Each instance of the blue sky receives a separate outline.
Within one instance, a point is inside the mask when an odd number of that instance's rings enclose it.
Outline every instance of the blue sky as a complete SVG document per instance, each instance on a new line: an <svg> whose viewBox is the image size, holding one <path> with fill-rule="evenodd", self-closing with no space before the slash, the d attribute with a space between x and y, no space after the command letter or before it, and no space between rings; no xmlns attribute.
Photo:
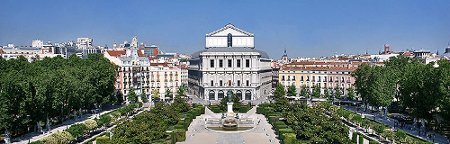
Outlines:
<svg viewBox="0 0 450 144"><path fill-rule="evenodd" d="M74 40L78 37L93 37L95 45L106 45L111 46L113 42L131 41L132 36L137 35L140 42L158 45L162 49L168 52L192 53L204 48L204 37L206 33L213 31L229 23L255 34L256 48L266 51L273 58L279 58L286 48L290 57L328 56L337 53L353 54L369 52L376 53L382 49L384 43L389 43L393 50L418 49L424 48L436 53L436 49L442 53L450 40L450 0L299 0L287 1L279 0L275 1L263 0L220 0L216 1L186 0L172 1L168 0L40 0L0 0L0 45L11 43L18 45L31 45L31 39L58 42Z"/></svg>

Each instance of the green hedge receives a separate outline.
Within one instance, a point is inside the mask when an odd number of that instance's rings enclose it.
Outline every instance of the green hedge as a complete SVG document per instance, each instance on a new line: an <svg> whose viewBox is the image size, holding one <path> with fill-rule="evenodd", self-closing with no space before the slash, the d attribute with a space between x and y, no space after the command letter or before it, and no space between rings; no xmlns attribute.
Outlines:
<svg viewBox="0 0 450 144"><path fill-rule="evenodd" d="M284 133L283 135L284 139L283 137L283 143L286 144L295 144L297 140L296 138L296 134L294 133Z"/></svg>
<svg viewBox="0 0 450 144"><path fill-rule="evenodd" d="M357 137L358 133L354 132L352 135L352 142L357 143Z"/></svg>
<svg viewBox="0 0 450 144"><path fill-rule="evenodd" d="M207 107L209 108L209 109L215 113L221 113L222 111L218 105L211 105Z"/></svg>
<svg viewBox="0 0 450 144"><path fill-rule="evenodd" d="M97 137L96 139L96 143L99 144L109 144L110 142L109 137L105 136L100 136L102 137Z"/></svg>
<svg viewBox="0 0 450 144"><path fill-rule="evenodd" d="M107 125L111 123L112 119L110 114L109 113L107 114L101 115L99 119L96 119L98 127L102 127Z"/></svg>
<svg viewBox="0 0 450 144"><path fill-rule="evenodd" d="M359 143L362 144L364 141L364 137L365 136L361 135L359 137Z"/></svg>
<svg viewBox="0 0 450 144"><path fill-rule="evenodd" d="M175 129L174 131L176 142L180 142L185 141L186 137L186 130L182 129Z"/></svg>
<svg viewBox="0 0 450 144"><path fill-rule="evenodd" d="M75 138L82 136L87 130L87 128L85 124L81 123L77 124L75 124L69 127L66 131L68 132Z"/></svg>
<svg viewBox="0 0 450 144"><path fill-rule="evenodd" d="M286 128L284 129L280 129L278 130L278 134L281 140L284 140L284 134L289 133L294 133L296 132L292 129L290 128Z"/></svg>

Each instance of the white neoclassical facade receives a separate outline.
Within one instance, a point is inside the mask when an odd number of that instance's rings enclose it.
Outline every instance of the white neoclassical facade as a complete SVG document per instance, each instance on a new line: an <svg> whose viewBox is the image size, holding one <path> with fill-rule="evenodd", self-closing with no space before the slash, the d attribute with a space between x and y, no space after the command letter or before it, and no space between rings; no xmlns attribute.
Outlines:
<svg viewBox="0 0 450 144"><path fill-rule="evenodd" d="M225 97L227 92L230 90L242 100L250 101L265 97L269 95L271 90L272 75L271 60L265 52L255 49L253 34L240 29L231 24L228 24L224 27L206 35L206 40L205 49L197 52L192 55L188 75L189 80L188 84L190 93L196 95L205 100L213 101L217 101Z"/></svg>

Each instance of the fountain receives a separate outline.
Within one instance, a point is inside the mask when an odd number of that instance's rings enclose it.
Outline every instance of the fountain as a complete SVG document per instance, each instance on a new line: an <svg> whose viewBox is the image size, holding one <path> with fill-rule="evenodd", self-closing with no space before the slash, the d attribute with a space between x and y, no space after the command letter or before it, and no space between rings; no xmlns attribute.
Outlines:
<svg viewBox="0 0 450 144"><path fill-rule="evenodd" d="M237 129L238 124L237 122L236 115L233 111L232 93L233 92L229 91L227 93L228 100L227 105L227 112L223 118L222 121L223 128L230 129Z"/></svg>
<svg viewBox="0 0 450 144"><path fill-rule="evenodd" d="M228 100L227 105L227 112L221 114L220 119L219 117L213 118L209 118L207 124L206 122L206 127L209 129L217 131L242 131L252 129L254 126L253 120L249 118L244 118L238 117L237 113L233 112L233 104L232 100L233 92L228 90L227 95ZM215 114L213 115L217 115L219 114Z"/></svg>

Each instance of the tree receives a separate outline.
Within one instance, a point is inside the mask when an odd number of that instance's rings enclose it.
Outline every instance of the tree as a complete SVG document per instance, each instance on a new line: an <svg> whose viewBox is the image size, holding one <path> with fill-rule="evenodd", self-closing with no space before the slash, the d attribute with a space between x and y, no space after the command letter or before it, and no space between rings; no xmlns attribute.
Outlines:
<svg viewBox="0 0 450 144"><path fill-rule="evenodd" d="M306 98L309 98L309 92L306 87L306 85L302 85L301 88L300 95Z"/></svg>
<svg viewBox="0 0 450 144"><path fill-rule="evenodd" d="M324 110L320 108L316 107L309 108L307 105L295 103L297 104L290 104L289 108L290 110L283 113L286 119L286 124L294 130L296 134L296 138L303 143L351 143L348 137L348 128L343 124L341 122L339 118L333 115L330 116L326 115Z"/></svg>
<svg viewBox="0 0 450 144"><path fill-rule="evenodd" d="M450 62L446 60L441 60L437 62L439 66L436 70L437 75L435 75L435 77L439 77L441 80L440 79L439 89L442 94L442 98L440 98L438 106L443 109L438 113L448 122L450 121Z"/></svg>
<svg viewBox="0 0 450 144"><path fill-rule="evenodd" d="M289 86L288 89L287 95L290 96L296 96L297 95L296 88L294 84L293 84Z"/></svg>
<svg viewBox="0 0 450 144"><path fill-rule="evenodd" d="M112 103L117 101L112 94L114 92L115 68L109 61L101 55L90 55L88 59L81 59L75 56L65 59L59 56L54 58L45 58L42 60L30 62L24 57L8 60L0 59L0 111L2 114L0 117L0 130L8 133L12 133L17 136L34 130L40 132L42 131L41 125L44 121L47 129L50 130L52 124L49 119L57 119L61 120L65 119L71 115L77 115L95 108L100 108L104 104Z"/></svg>
<svg viewBox="0 0 450 144"><path fill-rule="evenodd" d="M324 97L330 100L331 100L331 96L328 88L325 88L324 91Z"/></svg>
<svg viewBox="0 0 450 144"><path fill-rule="evenodd" d="M447 75L448 80L448 74L440 73L439 69L435 69L432 65L414 64L410 64L406 67L405 74L405 79L400 81L400 92L401 94L400 99L402 104L410 109L413 116L419 119L431 119L433 111L439 104L438 104L444 93L442 93L445 88L441 82L443 76Z"/></svg>
<svg viewBox="0 0 450 144"><path fill-rule="evenodd" d="M285 90L283 85L279 84L277 84L274 94L275 106L276 104L277 111L281 111L279 112L286 110L288 107L289 102L288 101L286 97L286 95Z"/></svg>
<svg viewBox="0 0 450 144"><path fill-rule="evenodd" d="M340 99L342 95L342 92L340 87L338 86L340 85L337 85L334 90L334 94L335 98Z"/></svg>
<svg viewBox="0 0 450 144"><path fill-rule="evenodd" d="M350 88L347 88L347 96L349 100L356 100L356 98L354 90L352 87L348 87Z"/></svg>
<svg viewBox="0 0 450 144"><path fill-rule="evenodd" d="M127 96L128 98L128 102L132 104L133 104L138 102L138 99L136 94L134 90L135 89L130 89L130 91Z"/></svg>
<svg viewBox="0 0 450 144"><path fill-rule="evenodd" d="M168 88L167 88L165 92L165 97L166 101L171 101L172 99L172 95L173 95L171 90Z"/></svg>
<svg viewBox="0 0 450 144"><path fill-rule="evenodd" d="M176 97L175 95L174 103L172 105L177 112L187 112L189 110L189 106L184 97L185 97L185 94L183 89L182 88L178 88L177 93Z"/></svg>
<svg viewBox="0 0 450 144"><path fill-rule="evenodd" d="M148 102L148 98L146 93L145 92L144 90L141 95L141 99L143 103L147 103Z"/></svg>
<svg viewBox="0 0 450 144"><path fill-rule="evenodd" d="M159 89L153 89L152 91L152 95L155 101L159 101L160 99L160 94Z"/></svg>
<svg viewBox="0 0 450 144"><path fill-rule="evenodd" d="M391 104L395 94L395 79L390 76L393 76L389 74L389 70L384 67L373 67L371 74L369 78L369 83L368 88L371 95L368 97L368 101L370 105L378 107L382 107L386 108ZM385 110L385 114L387 114L386 112Z"/></svg>
<svg viewBox="0 0 450 144"><path fill-rule="evenodd" d="M287 96L286 95L286 93L283 85L279 83L278 83L274 92L274 97L275 99L283 97Z"/></svg>
<svg viewBox="0 0 450 144"><path fill-rule="evenodd" d="M119 90L117 90L116 95L116 99L117 99L116 103L119 104L123 104L124 100L122 92Z"/></svg>
<svg viewBox="0 0 450 144"><path fill-rule="evenodd" d="M320 97L321 89L320 91L320 86L319 85L315 85L313 89L313 97L318 98Z"/></svg>
<svg viewBox="0 0 450 144"><path fill-rule="evenodd" d="M369 78L370 77L372 68L367 64L363 63L365 64L361 64L352 74L352 75L355 79L355 85L354 83L357 92L361 97L363 102L367 110L368 102L368 98L370 95L369 89L368 86L370 85Z"/></svg>

